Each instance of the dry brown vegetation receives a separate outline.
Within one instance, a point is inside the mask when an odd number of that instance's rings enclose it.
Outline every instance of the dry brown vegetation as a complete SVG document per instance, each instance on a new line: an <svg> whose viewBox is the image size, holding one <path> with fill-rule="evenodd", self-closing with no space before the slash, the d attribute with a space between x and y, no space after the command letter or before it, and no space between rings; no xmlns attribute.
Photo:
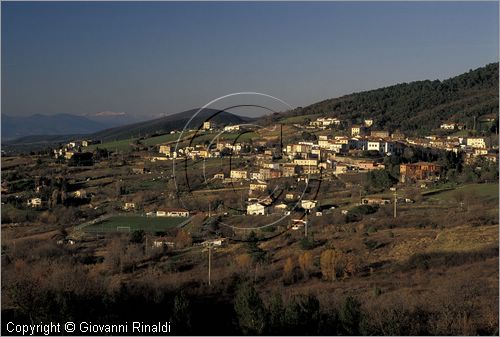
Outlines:
<svg viewBox="0 0 500 337"><path fill-rule="evenodd" d="M247 308L234 309L240 284L253 285L260 300L239 303L260 303L260 311L265 320L259 333L412 335L421 334L498 334L498 200L457 190L446 198L422 195L416 187L405 190L404 196L414 199L416 204L398 204L398 218L392 218L392 205L381 206L372 213L349 218L341 213L340 209L349 209L349 202L358 202L360 190L353 187L344 188L344 184L364 184L364 177L354 175L322 185L319 196L341 206L319 217L310 216L309 240L303 240L303 231L285 230L287 223L265 230L255 230L256 236L246 229L231 230L208 222L206 214L197 214L188 226L170 233L176 244L176 249L152 248L151 242L131 240L131 234L94 235L73 232L71 225L99 215L101 211L85 206L65 207L59 203L39 211L3 207L2 224L2 318L23 321L85 319L119 321L132 318L133 312L145 321L177 319L188 314L172 309L189 307L190 326L183 326L181 333L206 334L239 334L253 331L239 315ZM149 175L126 176L128 171L126 165L115 171L103 166L95 170L71 169L71 175L80 182L90 178L88 190L101 192L90 202L104 208L103 213L118 210L122 200L136 201L142 209L153 209L160 206L178 206L178 200L165 192L165 180L154 186ZM240 205L242 192L235 189L218 198L216 193L194 193L185 198L188 206L205 210L210 202L216 207L219 201ZM200 244L205 238L224 235L234 239L227 247L218 247L212 251L212 287L207 285L208 253ZM257 227L278 219L280 215L253 217L239 215L221 218L229 225ZM169 174L170 165L158 163L151 167L156 176ZM57 244L58 238L78 234L78 241L74 244ZM104 179L122 179L126 182L99 185ZM60 168L51 167L49 172L64 175ZM28 168L18 171L22 178L28 175ZM140 184L152 187L141 191ZM213 324L203 331L206 321ZM24 165L35 165L32 159Z"/></svg>

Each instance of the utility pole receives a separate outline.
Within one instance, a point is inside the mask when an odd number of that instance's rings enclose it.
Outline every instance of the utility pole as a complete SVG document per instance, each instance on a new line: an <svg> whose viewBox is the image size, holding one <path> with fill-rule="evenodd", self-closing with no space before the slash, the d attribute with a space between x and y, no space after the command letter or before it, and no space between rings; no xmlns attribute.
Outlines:
<svg viewBox="0 0 500 337"><path fill-rule="evenodd" d="M208 281L209 287L211 284L211 244L209 244L208 247Z"/></svg>
<svg viewBox="0 0 500 337"><path fill-rule="evenodd" d="M394 195L394 218L398 217L397 216L397 193L395 190Z"/></svg>
<svg viewBox="0 0 500 337"><path fill-rule="evenodd" d="M309 211L310 210L306 210L305 219L305 237L307 237L308 233L308 219L307 215Z"/></svg>
<svg viewBox="0 0 500 337"><path fill-rule="evenodd" d="M307 218L307 212L309 211L306 211L306 223L304 224L305 232L305 236L307 239L307 221L308 223Z"/></svg>
<svg viewBox="0 0 500 337"><path fill-rule="evenodd" d="M280 156L283 157L283 134L282 123L280 123Z"/></svg>

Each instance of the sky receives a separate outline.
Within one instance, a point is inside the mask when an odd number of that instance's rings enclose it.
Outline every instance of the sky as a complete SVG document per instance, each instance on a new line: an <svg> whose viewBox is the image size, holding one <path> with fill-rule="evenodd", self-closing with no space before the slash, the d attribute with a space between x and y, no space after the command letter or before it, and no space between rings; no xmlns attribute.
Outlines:
<svg viewBox="0 0 500 337"><path fill-rule="evenodd" d="M129 2L1 2L1 20L2 113L17 116L65 113L84 115L105 111L124 112L130 115L145 117L174 113L202 106L218 97L237 92L261 92L280 99L295 107L359 91L368 90L403 82L428 79L445 79L499 60L498 2L322 2L312 3L290 2L263 3ZM233 97L236 103L257 103L263 96L254 99ZM273 109L287 109L282 103Z"/></svg>

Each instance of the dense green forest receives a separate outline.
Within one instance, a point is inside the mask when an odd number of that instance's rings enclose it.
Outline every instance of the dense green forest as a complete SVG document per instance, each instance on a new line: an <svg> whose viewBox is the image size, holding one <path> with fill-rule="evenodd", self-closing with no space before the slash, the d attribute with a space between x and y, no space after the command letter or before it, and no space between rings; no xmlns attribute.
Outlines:
<svg viewBox="0 0 500 337"><path fill-rule="evenodd" d="M438 127L443 121L452 121L465 123L471 129L475 118L488 114L498 114L499 95L499 80L498 63L493 63L486 66L443 81L435 80L430 80L399 84L392 86L364 92L356 93L337 98L322 101L303 108L298 108L287 113L287 116L294 115L302 115L321 114L327 116L334 116L360 122L365 118L374 118L376 127L393 131L398 130L409 133L422 134Z"/></svg>

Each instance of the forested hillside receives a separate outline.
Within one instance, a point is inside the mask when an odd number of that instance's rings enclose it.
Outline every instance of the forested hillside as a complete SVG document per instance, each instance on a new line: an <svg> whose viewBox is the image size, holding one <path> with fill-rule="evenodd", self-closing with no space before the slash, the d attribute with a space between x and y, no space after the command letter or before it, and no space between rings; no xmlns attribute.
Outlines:
<svg viewBox="0 0 500 337"><path fill-rule="evenodd" d="M316 103L304 108L298 108L286 115L298 115L322 114L361 122L363 118L374 118L377 127L393 131L397 129L410 133L424 133L438 127L442 121L464 122L471 129L475 117L493 113L498 115L498 102L499 78L498 63L493 63L486 66L443 81L435 80L430 80L399 84L392 86L364 92L356 93Z"/></svg>

